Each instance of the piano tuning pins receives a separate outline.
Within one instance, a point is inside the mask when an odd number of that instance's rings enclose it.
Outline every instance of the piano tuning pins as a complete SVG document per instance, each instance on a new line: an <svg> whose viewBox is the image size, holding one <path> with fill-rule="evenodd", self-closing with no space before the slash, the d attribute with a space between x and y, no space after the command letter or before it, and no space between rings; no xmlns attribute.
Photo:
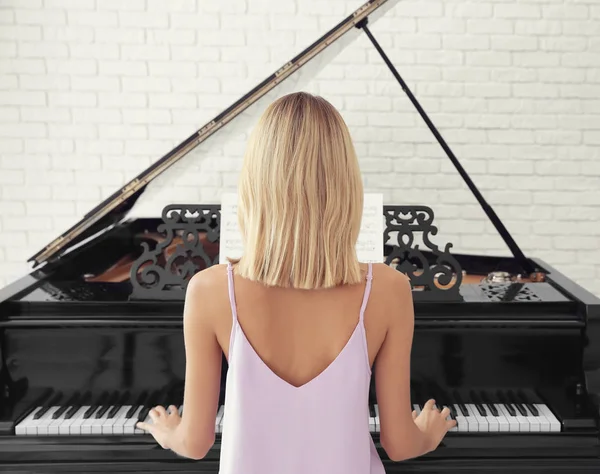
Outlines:
<svg viewBox="0 0 600 474"><path fill-rule="evenodd" d="M510 273L501 271L496 271L488 274L486 278L485 277L484 282L489 283L505 283L513 281L512 279L512 275Z"/></svg>
<svg viewBox="0 0 600 474"><path fill-rule="evenodd" d="M533 272L529 277L530 281L535 282L544 282L545 280L545 273L541 272Z"/></svg>
<svg viewBox="0 0 600 474"><path fill-rule="evenodd" d="M536 272L531 274L527 277L523 277L523 275L519 274L515 275L508 272L502 271L495 271L490 273L481 281L484 283L513 283L536 282L541 282L545 281L545 274L541 272Z"/></svg>

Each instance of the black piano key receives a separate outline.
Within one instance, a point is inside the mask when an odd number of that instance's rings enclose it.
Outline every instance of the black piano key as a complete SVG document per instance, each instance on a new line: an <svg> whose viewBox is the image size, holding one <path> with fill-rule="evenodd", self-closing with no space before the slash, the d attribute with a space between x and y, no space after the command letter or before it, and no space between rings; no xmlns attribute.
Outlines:
<svg viewBox="0 0 600 474"><path fill-rule="evenodd" d="M450 415L451 419L455 419L454 411L455 410L448 395L445 391L440 388L436 388L435 392L435 396L437 401L438 407L441 411L446 406L450 411Z"/></svg>
<svg viewBox="0 0 600 474"><path fill-rule="evenodd" d="M42 409L38 410L35 414L33 418L38 419L42 417L52 406L55 406L61 401L62 397L62 392L57 392L53 398L45 405L43 405Z"/></svg>
<svg viewBox="0 0 600 474"><path fill-rule="evenodd" d="M509 389L508 393L508 397L509 399L519 412L522 416L528 416L528 414L525 408L517 399L513 391Z"/></svg>
<svg viewBox="0 0 600 474"><path fill-rule="evenodd" d="M107 417L108 419L112 419L122 407L125 403L126 404L129 398L129 393L130 392L126 391L119 398L117 404L116 404L110 409L108 414Z"/></svg>
<svg viewBox="0 0 600 474"><path fill-rule="evenodd" d="M461 410L462 415L466 417L470 416L470 414L465 404L463 403L462 398L458 392L459 391L454 391L454 397L456 400L456 405L458 405L460 412Z"/></svg>
<svg viewBox="0 0 600 474"><path fill-rule="evenodd" d="M448 407L450 411L450 415L452 420L456 420L457 413L455 407L455 402L451 396L444 390L440 390L440 397L442 397L443 403L443 405Z"/></svg>
<svg viewBox="0 0 600 474"><path fill-rule="evenodd" d="M66 403L57 410L52 414L52 419L56 419L63 415L63 414L75 404L78 402L80 396L79 392L77 392L71 396Z"/></svg>
<svg viewBox="0 0 600 474"><path fill-rule="evenodd" d="M369 411L370 415L368 416L375 418L376 416L375 409L374 411L374 406L371 404L369 404Z"/></svg>
<svg viewBox="0 0 600 474"><path fill-rule="evenodd" d="M149 411L157 405L157 401L161 400L161 394L159 391L155 391L149 396L147 402L145 403L143 408L138 415L138 421L145 421L148 415Z"/></svg>
<svg viewBox="0 0 600 474"><path fill-rule="evenodd" d="M127 412L125 416L127 420L128 419L132 418L134 414L138 409L141 406L139 405L132 405L132 406Z"/></svg>
<svg viewBox="0 0 600 474"><path fill-rule="evenodd" d="M483 402L474 390L471 390L470 394L472 398L474 404L476 408L480 415L486 417L487 413L484 407Z"/></svg>
<svg viewBox="0 0 600 474"><path fill-rule="evenodd" d="M65 415L65 419L71 419L76 412L91 399L91 393L92 392L88 391L84 393L84 395L78 400L79 401L72 406L71 406Z"/></svg>
<svg viewBox="0 0 600 474"><path fill-rule="evenodd" d="M138 416L138 421L144 422L147 417L149 413L150 409L154 408L152 407L144 407L140 412Z"/></svg>
<svg viewBox="0 0 600 474"><path fill-rule="evenodd" d="M113 392L111 396L104 405L100 406L98 410L95 414L95 418L100 418L117 402L118 398L118 392Z"/></svg>
<svg viewBox="0 0 600 474"><path fill-rule="evenodd" d="M109 411L107 417L109 419L115 418L114 417L120 409L121 409L122 405L114 405Z"/></svg>
<svg viewBox="0 0 600 474"><path fill-rule="evenodd" d="M442 409L445 407L447 407L448 408L450 412L450 416L452 420L455 420L457 414L454 405L447 399L445 399L445 400L440 408Z"/></svg>
<svg viewBox="0 0 600 474"><path fill-rule="evenodd" d="M539 411L527 397L525 393L523 391L519 390L517 393L517 395L522 402L524 403L527 408L533 415L534 416L538 417L539 415Z"/></svg>
<svg viewBox="0 0 600 474"><path fill-rule="evenodd" d="M490 399L488 395L485 391L481 391L481 397L482 401L486 404L487 408L489 409L493 416L498 417L499 413L497 409L493 404Z"/></svg>
<svg viewBox="0 0 600 474"><path fill-rule="evenodd" d="M135 404L130 408L126 414L126 418L128 419L132 418L140 406L142 406L144 402L148 397L148 395L147 391L144 391L137 399Z"/></svg>
<svg viewBox="0 0 600 474"><path fill-rule="evenodd" d="M98 407L99 406L90 406L85 412L83 416L84 419L87 419L91 417Z"/></svg>
<svg viewBox="0 0 600 474"><path fill-rule="evenodd" d="M497 394L500 402L507 410L511 416L517 416L515 408L512 405L508 400L506 396L499 390L498 389Z"/></svg>
<svg viewBox="0 0 600 474"><path fill-rule="evenodd" d="M65 419L71 419L74 414L81 408L81 405L80 404L76 404L76 405L71 406L65 415Z"/></svg>
<svg viewBox="0 0 600 474"><path fill-rule="evenodd" d="M94 415L97 419L102 417L111 406L112 405L102 405L104 406L100 406Z"/></svg>
<svg viewBox="0 0 600 474"><path fill-rule="evenodd" d="M90 406L90 408L84 413L83 418L86 419L90 418L105 402L108 397L107 391L103 392L94 405Z"/></svg>
<svg viewBox="0 0 600 474"><path fill-rule="evenodd" d="M22 421L27 417L33 413L40 410L40 407L44 405L46 400L53 394L53 390L47 387L41 395L37 397L27 410L26 410L19 416L15 419L14 426L18 425ZM35 419L35 413L34 416Z"/></svg>

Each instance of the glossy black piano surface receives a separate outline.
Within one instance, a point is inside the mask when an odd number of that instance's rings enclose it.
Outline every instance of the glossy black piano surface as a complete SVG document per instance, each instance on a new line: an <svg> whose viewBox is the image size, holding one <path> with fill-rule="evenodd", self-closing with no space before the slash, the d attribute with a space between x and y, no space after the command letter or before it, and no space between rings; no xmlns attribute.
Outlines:
<svg viewBox="0 0 600 474"><path fill-rule="evenodd" d="M182 317L185 283L190 275L183 274L168 288L154 288L141 275L152 266L143 260L151 253L160 267L190 242L183 229L191 222L168 223L162 207L148 218L131 217L130 212L158 175L187 154L213 135L222 137L223 126L233 127L238 114L272 98L267 92L282 94L285 78L321 61L326 48L361 32L356 26L368 32L366 20L396 1L371 0L184 142L90 212L82 220L31 258L37 267L29 274L0 291L0 472L218 472L220 439L219 414L216 420L217 441L204 460L194 461L180 458L158 446L150 436L134 431L135 420L146 418L149 406L183 403L184 363ZM437 450L421 458L398 463L390 462L378 443L377 398L373 383L370 395L370 429L388 472L441 473L555 473L600 472L599 408L600 404L600 300L540 259L525 257L491 207L486 203L432 124L427 124L509 247L512 257L453 254L448 247L409 248L391 233L414 232L414 222L399 227L400 215L425 215L420 230L434 237L431 208L385 206L384 261L411 276L416 320L411 372L412 406L416 409L430 397L450 407L459 424L457 430L449 433ZM219 205L187 205L207 217L194 225L192 269L196 272L219 261ZM173 240L167 238L160 225L181 225ZM227 365L224 359L220 401L223 405ZM416 107L427 123L426 113Z"/></svg>

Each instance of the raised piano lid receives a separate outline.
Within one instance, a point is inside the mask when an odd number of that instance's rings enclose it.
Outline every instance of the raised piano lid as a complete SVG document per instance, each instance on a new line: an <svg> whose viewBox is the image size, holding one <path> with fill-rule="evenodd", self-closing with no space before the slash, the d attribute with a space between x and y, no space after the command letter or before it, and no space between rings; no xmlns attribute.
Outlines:
<svg viewBox="0 0 600 474"><path fill-rule="evenodd" d="M301 88L361 33L355 26L360 21L366 18L372 23L398 2L398 0L370 0L364 4L299 54L292 59L192 135L89 212L77 223L30 258L37 265L58 257L77 244L89 239L94 234L102 233L116 223L130 217L132 207L139 200L135 214L155 217L160 216L163 206L180 200L181 196L161 196L166 188L162 184L167 183L171 190L175 189L174 181L185 174L185 169L196 165L206 156L219 157L228 139L241 135L254 125L263 110L276 98ZM184 167L173 166L186 156ZM187 199L193 200L195 196L186 196Z"/></svg>

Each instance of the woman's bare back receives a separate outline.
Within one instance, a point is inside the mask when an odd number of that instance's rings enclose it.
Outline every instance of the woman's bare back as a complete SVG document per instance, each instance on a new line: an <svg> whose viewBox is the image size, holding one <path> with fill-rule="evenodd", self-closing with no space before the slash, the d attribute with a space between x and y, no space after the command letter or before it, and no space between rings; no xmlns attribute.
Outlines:
<svg viewBox="0 0 600 474"><path fill-rule="evenodd" d="M235 275L235 295L239 322L248 340L260 358L275 374L288 383L297 387L305 384L319 375L333 362L343 349L357 326L366 283L367 264L361 264L363 279L362 283L321 290L303 290L268 287ZM373 269L373 283L368 304L365 311L365 325L370 365L372 365L385 337L389 307L385 292L390 290L390 271L398 273L384 264L374 264ZM227 294L227 274L226 265L219 265L209 269L218 273L219 285L223 290L219 292L223 302L218 306L223 309L215 320L215 330L219 343L228 358L229 342L232 325L232 317Z"/></svg>

